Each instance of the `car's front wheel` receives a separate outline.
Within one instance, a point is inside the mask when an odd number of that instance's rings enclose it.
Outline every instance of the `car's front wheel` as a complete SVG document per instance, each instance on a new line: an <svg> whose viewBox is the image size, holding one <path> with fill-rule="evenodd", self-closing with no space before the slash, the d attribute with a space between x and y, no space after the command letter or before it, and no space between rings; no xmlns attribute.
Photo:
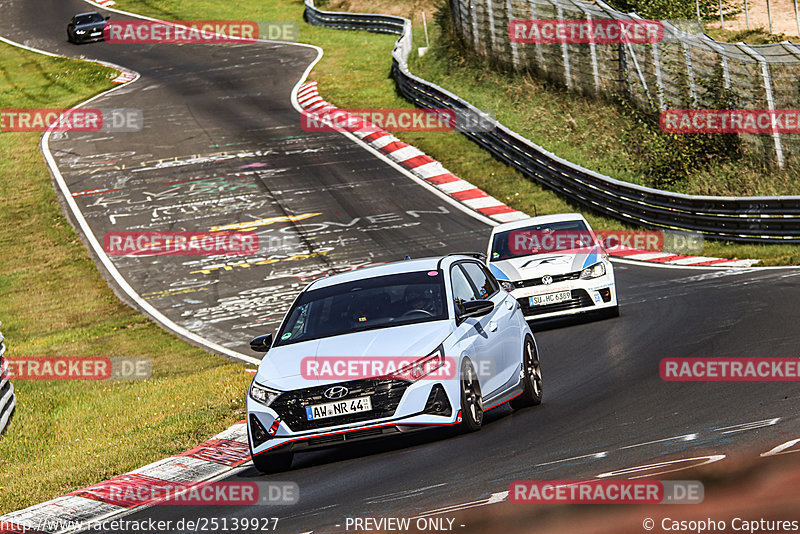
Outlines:
<svg viewBox="0 0 800 534"><path fill-rule="evenodd" d="M523 376L523 393L511 401L511 405L515 409L531 406L538 405L542 402L542 380L539 359L535 344L533 340L530 336L526 336L523 348L522 372Z"/></svg>
<svg viewBox="0 0 800 534"><path fill-rule="evenodd" d="M262 454L253 456L251 448L251 453L253 464L261 473L268 474L276 473L288 470L291 466L293 459L293 453L289 452L272 454Z"/></svg>
<svg viewBox="0 0 800 534"><path fill-rule="evenodd" d="M479 379L472 364L469 359L464 359L461 368L461 411L462 415L461 428L467 432L472 432L480 429L483 421L483 403Z"/></svg>

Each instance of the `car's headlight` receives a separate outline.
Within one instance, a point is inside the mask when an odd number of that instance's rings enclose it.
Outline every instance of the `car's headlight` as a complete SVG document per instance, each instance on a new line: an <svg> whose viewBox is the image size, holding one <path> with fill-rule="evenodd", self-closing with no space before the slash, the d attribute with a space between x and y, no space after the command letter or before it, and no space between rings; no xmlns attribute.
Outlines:
<svg viewBox="0 0 800 534"><path fill-rule="evenodd" d="M268 407L282 392L259 385L254 380L251 384L249 394L252 399Z"/></svg>
<svg viewBox="0 0 800 534"><path fill-rule="evenodd" d="M75 33L78 34L85 34L86 32L86 30L76 30Z"/></svg>
<svg viewBox="0 0 800 534"><path fill-rule="evenodd" d="M585 268L581 271L580 278L583 279L589 279L596 278L602 276L606 274L606 270L605 266L601 261L590 266Z"/></svg>
<svg viewBox="0 0 800 534"><path fill-rule="evenodd" d="M454 372L452 365L452 359L446 358L443 351L441 344L434 352L407 365L397 370L393 375L394 378L413 381L418 380L435 372L439 378L449 378Z"/></svg>

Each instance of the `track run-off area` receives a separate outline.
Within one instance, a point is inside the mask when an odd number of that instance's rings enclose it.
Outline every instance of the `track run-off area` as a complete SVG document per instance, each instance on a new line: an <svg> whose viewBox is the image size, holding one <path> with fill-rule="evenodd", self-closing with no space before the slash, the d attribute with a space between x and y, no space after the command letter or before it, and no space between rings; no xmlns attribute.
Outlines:
<svg viewBox="0 0 800 534"><path fill-rule="evenodd" d="M143 130L129 133L53 133L42 143L71 220L93 250L98 265L120 296L167 328L226 357L253 364L260 358L247 347L252 336L274 331L291 300L307 282L328 272L413 257L485 250L492 221L434 190L350 137L337 133L309 133L302 129L294 92L321 53L316 47L274 42L233 45L71 45L63 30L72 15L97 8L81 0L0 0L0 35L17 43L58 54L110 62L140 74L139 78L90 102L92 107L142 109ZM458 436L432 431L296 456L291 471L266 477L247 463L228 476L230 480L291 480L300 488L298 504L278 507L150 507L126 517L176 521L180 518L277 516L279 532L340 531L347 516L410 517L450 514L463 507L504 501L510 481L537 479L585 480L602 475L628 477L635 466L664 465L635 472L651 475L764 452L800 436L796 407L800 396L794 382L662 382L658 362L665 357L797 357L800 338L795 306L800 299L800 268L722 269L664 268L619 261L615 269L622 316L603 321L564 321L534 328L542 359L544 404L513 413L507 407L490 413L481 432ZM102 251L103 236L110 231L212 231L221 229L254 231L263 249L250 256L106 256ZM131 17L110 12L115 21Z"/></svg>

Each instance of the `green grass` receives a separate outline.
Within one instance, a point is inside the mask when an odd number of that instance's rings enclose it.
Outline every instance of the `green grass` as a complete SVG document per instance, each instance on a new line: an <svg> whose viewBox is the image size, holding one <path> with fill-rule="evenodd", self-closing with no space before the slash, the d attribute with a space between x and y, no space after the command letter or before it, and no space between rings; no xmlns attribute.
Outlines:
<svg viewBox="0 0 800 534"><path fill-rule="evenodd" d="M10 358L49 356L134 356L152 359L153 377L145 381L55 382L14 381L18 402L12 425L0 444L0 514L28 506L190 448L243 417L244 394L249 378L241 365L230 363L177 339L119 301L102 278L81 241L63 215L38 145L41 134L0 132L0 318ZM116 71L90 63L47 57L0 43L0 108L66 108L113 86Z"/></svg>
<svg viewBox="0 0 800 534"><path fill-rule="evenodd" d="M797 43L800 39L796 36L788 36L782 33L771 33L763 28L758 28L739 30L723 30L719 28L707 27L706 32L709 36L719 41L733 43L744 42L748 44L766 44L779 43L784 41L788 41Z"/></svg>

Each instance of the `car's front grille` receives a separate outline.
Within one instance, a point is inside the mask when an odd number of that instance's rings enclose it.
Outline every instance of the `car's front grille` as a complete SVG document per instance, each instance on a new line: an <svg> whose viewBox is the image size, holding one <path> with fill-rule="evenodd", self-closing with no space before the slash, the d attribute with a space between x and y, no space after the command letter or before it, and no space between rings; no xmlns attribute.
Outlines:
<svg viewBox="0 0 800 534"><path fill-rule="evenodd" d="M591 307L595 305L586 290L580 289L573 289L571 292L572 299L552 304L536 306L530 306L528 297L518 299L522 311L525 316L539 315L579 308Z"/></svg>
<svg viewBox="0 0 800 534"><path fill-rule="evenodd" d="M280 415L283 422L289 426L294 432L324 428L339 425L390 417L394 414L397 407L410 382L402 380L358 380L291 391L283 393L269 405ZM334 385L345 386L348 390L348 394L340 400L344 400L357 397L370 396L373 410L315 420L307 420L305 406L334 402L324 396L324 392Z"/></svg>
<svg viewBox="0 0 800 534"><path fill-rule="evenodd" d="M573 272L555 275L551 275L552 283L555 283L570 280L575 280L579 279L581 270ZM520 280L513 282L513 283L516 288L520 288L544 285L542 281L542 277L537 277L526 280Z"/></svg>

